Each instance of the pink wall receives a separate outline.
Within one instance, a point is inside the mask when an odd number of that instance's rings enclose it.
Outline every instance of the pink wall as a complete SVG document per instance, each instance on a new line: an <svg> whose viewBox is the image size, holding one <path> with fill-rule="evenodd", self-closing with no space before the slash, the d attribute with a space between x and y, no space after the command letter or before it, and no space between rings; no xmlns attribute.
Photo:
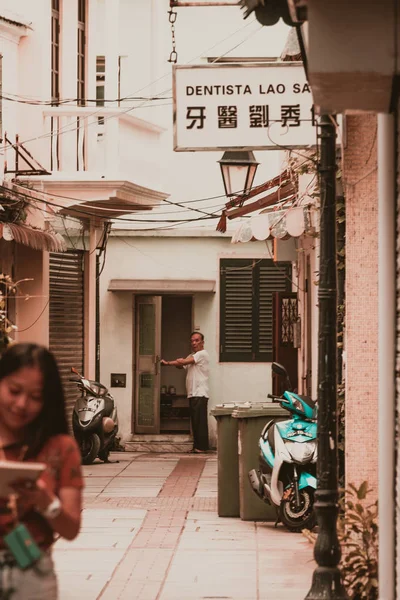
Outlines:
<svg viewBox="0 0 400 600"><path fill-rule="evenodd" d="M346 396L346 480L357 484L367 479L370 486L377 492L378 478L377 452L378 442L378 283L377 159L376 146L377 121L374 115L347 116L347 141L344 151L344 173L346 204Z"/></svg>
<svg viewBox="0 0 400 600"><path fill-rule="evenodd" d="M49 256L47 252L38 251L16 243L15 250L15 282L29 277L30 281L21 282L19 286L20 294L25 296L17 300L16 307L16 322L18 329L16 341L36 342L47 346L49 342ZM30 294L31 298L25 300L26 295Z"/></svg>

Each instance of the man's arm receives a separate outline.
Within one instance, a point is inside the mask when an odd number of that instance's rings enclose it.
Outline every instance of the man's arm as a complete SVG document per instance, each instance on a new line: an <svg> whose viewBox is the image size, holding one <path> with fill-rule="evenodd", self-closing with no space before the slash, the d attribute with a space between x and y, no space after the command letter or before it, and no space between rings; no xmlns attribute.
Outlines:
<svg viewBox="0 0 400 600"><path fill-rule="evenodd" d="M161 360L161 364L167 366L174 366L181 369L185 366L188 365L192 364L195 362L193 356L190 356L186 358L179 358L175 360L169 361Z"/></svg>

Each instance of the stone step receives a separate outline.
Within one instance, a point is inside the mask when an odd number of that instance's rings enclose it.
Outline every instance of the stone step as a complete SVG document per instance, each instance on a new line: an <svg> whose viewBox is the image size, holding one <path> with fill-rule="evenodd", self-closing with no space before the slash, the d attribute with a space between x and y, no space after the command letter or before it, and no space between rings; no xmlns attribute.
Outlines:
<svg viewBox="0 0 400 600"><path fill-rule="evenodd" d="M193 447L193 440L190 435L168 434L151 435L149 434L133 434L131 438L124 443L125 450L129 452L143 452L166 453L187 453L191 451Z"/></svg>

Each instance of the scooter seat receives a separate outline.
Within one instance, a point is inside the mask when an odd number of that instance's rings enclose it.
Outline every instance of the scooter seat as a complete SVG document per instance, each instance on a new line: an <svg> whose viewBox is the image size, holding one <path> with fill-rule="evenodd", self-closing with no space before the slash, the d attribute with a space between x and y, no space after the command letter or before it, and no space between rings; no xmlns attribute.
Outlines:
<svg viewBox="0 0 400 600"><path fill-rule="evenodd" d="M316 405L316 401L312 400L310 397L303 395L301 395L297 394L298 397L306 403L309 407L313 409Z"/></svg>
<svg viewBox="0 0 400 600"><path fill-rule="evenodd" d="M92 389L92 390L96 390L96 394L98 397L102 397L106 395L108 393L108 389L102 384L96 381L92 380L88 380L89 384Z"/></svg>

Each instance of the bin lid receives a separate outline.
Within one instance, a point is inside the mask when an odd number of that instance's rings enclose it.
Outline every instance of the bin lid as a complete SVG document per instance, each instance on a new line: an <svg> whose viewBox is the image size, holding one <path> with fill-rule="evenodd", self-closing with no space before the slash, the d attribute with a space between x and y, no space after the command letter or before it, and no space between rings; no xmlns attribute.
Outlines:
<svg viewBox="0 0 400 600"><path fill-rule="evenodd" d="M276 417L285 416L288 418L290 418L289 412L281 407L279 404L271 402L253 403L248 402L236 407L232 413L232 417L237 418L271 417Z"/></svg>
<svg viewBox="0 0 400 600"><path fill-rule="evenodd" d="M230 415L231 415L234 410L240 408L242 404L238 403L227 403L223 404L219 404L214 407L210 410L210 414L215 417Z"/></svg>

